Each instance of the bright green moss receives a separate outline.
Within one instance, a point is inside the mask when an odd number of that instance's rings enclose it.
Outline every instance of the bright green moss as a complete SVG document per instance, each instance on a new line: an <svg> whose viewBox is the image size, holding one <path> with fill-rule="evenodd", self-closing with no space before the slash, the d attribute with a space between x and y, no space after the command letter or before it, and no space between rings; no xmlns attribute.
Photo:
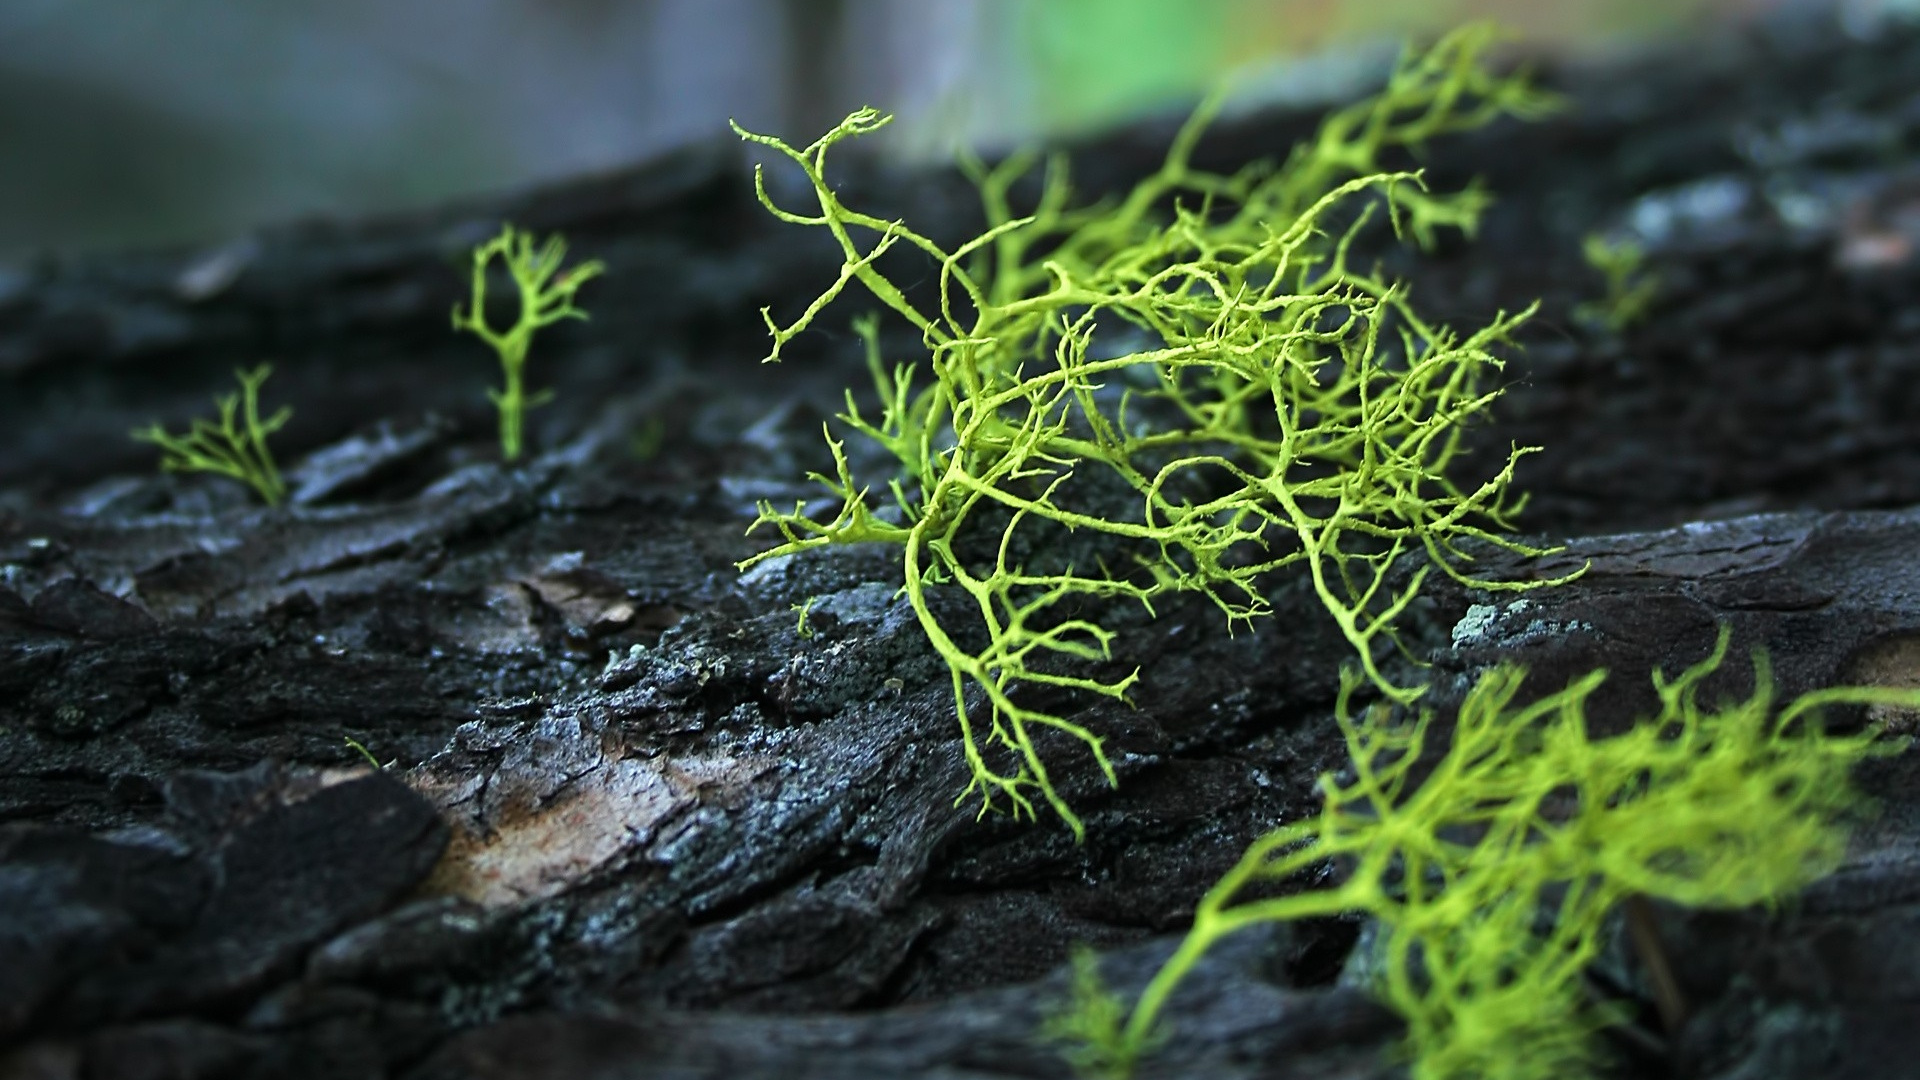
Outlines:
<svg viewBox="0 0 1920 1080"><path fill-rule="evenodd" d="M226 476L250 485L268 506L277 506L287 491L265 439L282 427L291 416L291 408L283 407L262 421L258 409L258 391L273 369L264 363L251 371L235 370L241 392L215 397L220 421L196 419L185 434L171 435L157 422L131 433L134 440L151 443L162 449L161 469L176 472L204 471Z"/></svg>
<svg viewBox="0 0 1920 1080"><path fill-rule="evenodd" d="M1670 680L1653 674L1661 710L1618 737L1589 739L1584 704L1607 676L1598 671L1530 704L1515 706L1525 671L1509 664L1485 672L1460 706L1448 751L1416 787L1409 781L1431 729L1431 714L1400 722L1382 705L1355 721L1347 708L1357 680L1346 679L1338 713L1352 761L1350 778L1321 777L1324 805L1319 815L1265 835L1201 900L1188 935L1121 1022L1110 995L1093 985L1076 990L1077 1025L1055 1024L1085 1037L1079 1058L1095 1075L1124 1076L1158 1032L1159 1014L1181 980L1216 940L1256 923L1364 912L1385 932L1372 964L1375 993L1407 1021L1406 1051L1415 1080L1569 1080L1590 1074L1599 1056L1593 1035L1616 1018L1583 994L1580 975L1601 948L1605 918L1618 903L1636 894L1701 908L1775 904L1836 866L1843 853L1847 819L1868 807L1850 783L1849 770L1866 758L1896 753L1906 745L1874 730L1834 735L1819 720L1818 709L1838 703L1920 704L1920 691L1851 687L1816 691L1776 709L1768 660L1755 652L1755 689L1749 698L1707 707L1697 689L1725 658L1730 635L1724 626L1712 655ZM1333 860L1347 869L1336 888L1255 898L1256 886L1282 883Z"/></svg>
<svg viewBox="0 0 1920 1080"><path fill-rule="evenodd" d="M510 462L520 456L525 411L552 400L550 389L527 395L523 378L525 361L535 331L565 318L586 319L588 314L573 305L573 295L581 285L604 270L604 263L594 259L554 278L567 252L565 242L557 235L550 237L536 251L532 234L508 225L495 238L475 247L472 258L470 303L465 314L457 303L452 312L453 328L472 332L494 349L502 365L504 388L487 392L498 411L502 456ZM514 323L504 331L495 331L485 319L486 274L490 263L497 258L504 264L518 292L518 312Z"/></svg>
<svg viewBox="0 0 1920 1080"><path fill-rule="evenodd" d="M816 212L776 207L755 171L760 201L781 220L826 229L845 253L839 278L787 326L767 314L773 359L855 281L920 333L927 355L918 363L885 364L873 319L859 321L881 410L875 419L849 396L839 424L892 456L891 506L875 505L875 480L855 478L843 439L827 431L835 471L819 476L836 508L824 516L762 505L757 523L777 529L783 541L741 566L830 544L882 542L901 546L906 595L930 642L948 665L971 781L960 797L1032 817L1037 794L1079 835L1082 823L1054 789L1034 737L1047 728L1078 738L1113 782L1100 736L1021 691L1046 685L1123 699L1139 673L1099 674L1115 635L1095 617L1096 601L1122 597L1146 605L1167 592L1204 593L1237 625L1268 614L1264 579L1278 569L1304 573L1375 687L1395 700L1412 700L1423 687L1392 682L1377 664L1432 564L1465 581L1463 539L1531 553L1501 534L1519 501L1508 491L1519 449L1478 484L1453 480L1464 428L1498 395L1486 385L1523 311L1461 335L1419 317L1402 286L1350 260L1350 243L1383 204L1396 229L1425 244L1443 228L1472 229L1486 201L1482 192L1430 193L1417 173L1381 171L1383 154L1505 115L1533 116L1552 103L1521 76L1493 75L1480 61L1495 32L1479 25L1405 58L1379 96L1337 112L1282 164L1258 163L1227 177L1192 168L1190 154L1219 102L1208 102L1180 132L1162 167L1119 200L1074 208L1063 159L1050 160L1033 212L1016 215L1010 192L1034 161L1021 155L990 169L971 162L989 224L984 234L950 251L907 226L846 207L825 175L827 151L843 140L878 130L889 118L863 109L804 149L734 128L796 163L812 188ZM937 299L925 309L879 269L882 255L905 244L938 264ZM947 622L928 600L935 585L960 590L972 626ZM1400 560L1418 552L1429 564L1390 585Z"/></svg>

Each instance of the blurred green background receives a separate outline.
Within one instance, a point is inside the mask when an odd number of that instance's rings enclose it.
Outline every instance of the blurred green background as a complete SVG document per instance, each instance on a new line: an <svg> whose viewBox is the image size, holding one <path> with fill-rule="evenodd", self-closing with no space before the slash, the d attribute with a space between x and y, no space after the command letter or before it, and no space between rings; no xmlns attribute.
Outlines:
<svg viewBox="0 0 1920 1080"><path fill-rule="evenodd" d="M1697 31L1706 19L1747 16L1775 5L1752 0L1320 0L1281 3L1259 0L1048 0L1042 3L995 2L1007 38L999 47L1022 61L1014 68L1029 78L1032 103L1048 129L1070 129L1103 122L1189 93L1217 74L1247 68L1285 68L1288 58L1390 42L1403 36L1437 33L1466 20L1492 18L1511 28L1532 47L1542 49L1613 48L1632 41Z"/></svg>
<svg viewBox="0 0 1920 1080"><path fill-rule="evenodd" d="M1317 100L1350 92L1385 63L1392 41L1489 16L1514 26L1529 49L1578 53L1611 50L1790 5L1838 7L1846 18L1876 18L1913 0L431 0L0 0L0 257L133 245L218 243L253 226L294 217L400 209L630 164L692 140L724 137L726 118L804 142L856 105L871 103L900 115L882 146L901 158L944 158L960 140L987 148L1117 123L1140 112L1177 107L1226 74L1238 73L1249 94Z"/></svg>

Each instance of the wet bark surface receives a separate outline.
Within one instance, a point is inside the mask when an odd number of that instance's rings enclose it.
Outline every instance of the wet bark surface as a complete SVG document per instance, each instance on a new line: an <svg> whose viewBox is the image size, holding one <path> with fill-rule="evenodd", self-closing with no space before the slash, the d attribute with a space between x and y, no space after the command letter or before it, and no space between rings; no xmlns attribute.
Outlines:
<svg viewBox="0 0 1920 1080"><path fill-rule="evenodd" d="M1313 809L1315 778L1345 758L1331 710L1347 648L1301 581L1273 582L1274 619L1234 635L1204 601L1114 616L1115 654L1146 673L1131 703L1076 704L1074 718L1107 736L1121 782L1111 791L1075 744L1048 745L1057 783L1088 822L1084 845L1056 823L983 818L953 800L966 782L946 672L900 601L898 557L849 548L734 570L767 541L744 533L757 499L811 499L821 423L865 375L851 334L810 334L783 366L765 366L760 305L796 312L839 271L832 245L759 209L738 146L717 142L624 174L407 217L273 229L215 248L23 266L0 278L0 1076L59 1078L212 1077L1061 1077L1069 1070L1035 1031L1066 994L1071 946L1095 946L1115 989L1136 992L1175 940L1199 895L1260 833ZM1524 444L1525 529L1566 548L1547 560L1489 559L1490 577L1546 576L1591 562L1579 582L1514 599L1433 583L1405 628L1445 704L1486 664L1517 659L1544 691L1600 665L1616 673L1591 709L1596 728L1620 730L1653 701L1647 671L1693 663L1730 622L1736 649L1767 648L1784 695L1843 682L1920 686L1920 33L1800 22L1606 66L1547 72L1573 107L1540 125L1505 125L1433 148L1429 174L1443 187L1481 174L1500 198L1478 238L1426 256L1380 247L1429 317L1466 326L1543 297L1475 462ZM1620 1076L1920 1076L1920 760L1909 753L1862 772L1884 808L1841 870L1782 912L1655 912L1689 1007L1683 1027L1665 1032L1630 958L1597 975L1643 1015L1617 1042ZM1243 933L1210 956L1171 1006L1172 1036L1141 1076L1364 1077L1393 1075L1394 1016L1336 979L1361 927L1340 922ZM482 345L446 331L470 249L507 221L566 237L609 270L580 293L593 318L538 339L529 374L557 398L529 416L530 459L503 467L483 389L498 377ZM274 362L264 399L296 410L274 445L290 468L291 504L271 511L219 478L157 474L129 428L202 416L235 367ZM948 173L901 176L846 155L843 198L951 241L978 230L967 184ZM1642 240L1663 286L1647 320L1617 335L1573 317L1600 285L1578 254L1585 232L1626 229ZM1175 120L1078 148L1076 173L1089 191L1120 186L1155 166ZM1220 125L1200 157L1219 168L1288 146L1314 118L1268 113ZM1730 663L1712 689L1742 692L1752 675Z"/></svg>

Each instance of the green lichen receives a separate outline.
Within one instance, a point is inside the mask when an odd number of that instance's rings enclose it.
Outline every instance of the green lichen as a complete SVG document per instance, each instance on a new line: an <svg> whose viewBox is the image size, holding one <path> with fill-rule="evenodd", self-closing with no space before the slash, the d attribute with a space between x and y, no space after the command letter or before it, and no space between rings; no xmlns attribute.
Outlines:
<svg viewBox="0 0 1920 1080"><path fill-rule="evenodd" d="M1081 987L1076 1000L1089 1003L1074 1030L1093 1029L1082 1056L1096 1074L1121 1078L1163 1032L1160 1015L1177 985L1215 941L1250 925L1361 912L1377 920L1384 937L1374 961L1373 992L1407 1021L1406 1051L1415 1080L1568 1080L1590 1074L1600 1058L1594 1035L1618 1017L1586 996L1579 976L1600 950L1607 914L1626 899L1642 895L1696 908L1775 904L1839 864L1849 819L1870 807L1849 783L1849 770L1864 759L1896 753L1906 744L1874 729L1835 735L1819 720L1819 709L1839 703L1917 705L1920 691L1853 686L1815 691L1777 709L1767 657L1754 652L1755 689L1748 698L1709 707L1699 701L1699 686L1725 659L1730 635L1724 625L1712 654L1672 679L1653 674L1661 709L1622 735L1589 738L1584 704L1607 676L1599 670L1529 704L1516 705L1525 670L1506 664L1484 673L1461 704L1446 753L1417 786L1411 781L1430 734L1431 713L1398 722L1383 704L1355 721L1347 708L1358 680L1345 679L1338 715L1351 757L1350 777L1321 776L1324 806L1316 816L1266 834L1201 900L1186 938L1120 1022L1097 988ZM1332 861L1346 870L1334 888L1273 896L1271 889Z"/></svg>
<svg viewBox="0 0 1920 1080"><path fill-rule="evenodd" d="M816 632L809 624L809 615L815 604L819 601L819 597L815 596L807 599L804 603L791 605L790 609L797 613L796 635L804 640L810 640L814 637Z"/></svg>
<svg viewBox="0 0 1920 1080"><path fill-rule="evenodd" d="M552 400L550 389L530 394L525 393L523 371L534 332L563 318L588 319L588 314L572 305L576 289L605 269L599 259L584 263L555 278L567 250L561 236L550 236L536 251L533 235L507 224L498 236L475 247L472 256L470 303L465 313L457 303L452 310L453 329L470 331L487 343L499 357L504 377L504 388L487 390L498 411L502 457L515 461L522 453L524 412ZM505 265L518 293L518 312L513 324L504 331L495 331L485 316L487 270L496 257Z"/></svg>
<svg viewBox="0 0 1920 1080"><path fill-rule="evenodd" d="M950 675L971 783L959 797L1031 818L1037 794L1079 836L1083 825L1052 784L1035 736L1051 728L1083 743L1110 784L1116 778L1100 737L1032 692L1050 687L1123 700L1139 672L1103 672L1115 634L1097 616L1102 600L1152 601L1174 591L1204 594L1236 625L1267 615L1266 577L1287 568L1304 573L1375 687L1394 700L1411 701L1425 688L1391 681L1379 661L1431 567L1486 589L1533 587L1471 579L1462 540L1538 554L1501 534L1520 501L1508 490L1520 449L1477 485L1451 479L1465 429L1499 393L1487 386L1502 347L1532 309L1461 335L1419 316L1401 285L1352 261L1351 244L1382 204L1398 233L1429 244L1442 229L1471 230L1487 200L1482 191L1431 193L1417 173L1383 171L1383 156L1504 115L1533 116L1552 103L1521 75L1493 75L1480 61L1495 32L1476 25L1404 58L1380 95L1335 113L1290 157L1221 176L1192 167L1192 151L1220 102L1208 101L1182 129L1161 168L1119 200L1074 207L1063 158L1049 161L1033 211L1017 216L1011 193L1035 162L1022 154L991 168L971 162L989 227L952 251L908 227L845 206L826 176L828 150L889 120L865 108L802 150L773 137L734 130L796 163L816 196L817 213L777 207L756 170L758 198L780 220L827 230L845 255L839 277L788 325L763 312L774 341L770 361L855 282L922 335L923 361L886 365L873 318L858 320L881 409L875 418L848 394L839 425L892 457L883 507L829 425L832 474L816 474L836 508L823 516L762 504L756 525L777 529L783 541L740 566L833 544L879 542L901 547L906 597ZM937 264L937 298L915 301L879 267L894 247L915 248ZM936 614L932 589L957 590L966 618ZM1419 551L1428 564L1395 579L1402 559Z"/></svg>
<svg viewBox="0 0 1920 1080"><path fill-rule="evenodd" d="M291 408L283 407L262 421L258 409L258 391L273 369L264 363L251 371L235 370L235 375L241 386L240 393L215 397L220 421L195 419L186 434L171 435L157 422L131 433L133 440L154 444L162 449L161 469L176 472L205 471L233 478L251 486L268 506L277 506L287 492L265 438L280 429L291 416Z"/></svg>
<svg viewBox="0 0 1920 1080"><path fill-rule="evenodd" d="M1107 987L1100 973L1097 953L1087 946L1078 946L1071 955L1072 977L1069 996L1064 1005L1046 1015L1039 1034L1044 1041L1055 1044L1078 1075L1095 1077L1124 1076L1139 1057L1155 1049L1164 1039L1164 1029L1149 1032L1141 1046L1129 1041L1125 1028L1129 1010L1127 1004Z"/></svg>
<svg viewBox="0 0 1920 1080"><path fill-rule="evenodd" d="M628 451L632 459L637 462L651 462L657 458L666 442L667 428L664 420L657 416L645 418L629 436L628 443Z"/></svg>
<svg viewBox="0 0 1920 1080"><path fill-rule="evenodd" d="M1577 319L1603 327L1618 334L1643 320L1657 297L1661 282L1658 274L1645 268L1645 249L1630 239L1612 241L1597 233L1590 233L1583 239L1582 252L1585 262L1602 275L1605 291L1601 299L1577 304L1573 312Z"/></svg>
<svg viewBox="0 0 1920 1080"><path fill-rule="evenodd" d="M349 736L344 738L344 745L356 752L377 770L384 770L385 768L365 745Z"/></svg>

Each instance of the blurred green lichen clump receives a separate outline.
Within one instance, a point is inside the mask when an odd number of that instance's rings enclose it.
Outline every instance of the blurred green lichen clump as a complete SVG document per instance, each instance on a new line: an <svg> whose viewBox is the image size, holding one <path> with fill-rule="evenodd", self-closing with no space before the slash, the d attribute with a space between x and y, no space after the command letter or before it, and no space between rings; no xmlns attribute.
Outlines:
<svg viewBox="0 0 1920 1080"><path fill-rule="evenodd" d="M1602 275L1606 291L1600 299L1582 302L1573 311L1575 318L1617 334L1642 321L1651 309L1662 283L1657 273L1646 268L1644 248L1632 239L1611 240L1597 232L1583 237L1582 254L1587 264Z"/></svg>
<svg viewBox="0 0 1920 1080"><path fill-rule="evenodd" d="M184 435L171 435L157 422L131 433L133 439L157 445L162 451L161 469L174 472L204 471L231 477L251 486L268 506L277 506L287 492L265 438L281 428L291 416L291 408L283 407L262 421L258 411L258 391L273 369L264 363L251 371L235 370L241 392L215 397L220 422L196 418Z"/></svg>
<svg viewBox="0 0 1920 1080"><path fill-rule="evenodd" d="M536 251L533 235L506 224L498 236L475 247L472 256L470 304L465 314L457 303L452 312L453 328L472 332L493 348L501 362L505 386L500 390L488 389L489 399L497 406L502 457L511 462L521 456L524 412L552 400L550 389L528 395L524 390L523 371L533 335L539 329L565 318L588 319L587 313L573 306L573 295L581 285L604 270L604 264L598 260L587 262L554 279L567 250L561 236L550 236ZM518 314L506 331L495 331L485 316L486 278L489 264L497 258L504 264L518 292Z"/></svg>
<svg viewBox="0 0 1920 1080"><path fill-rule="evenodd" d="M1402 285L1354 263L1350 246L1383 204L1395 231L1427 244L1444 228L1472 230L1487 200L1481 191L1430 193L1418 173L1385 171L1384 156L1504 116L1535 116L1554 103L1521 74L1495 75L1482 61L1497 32L1474 25L1404 57L1379 95L1338 111L1287 158L1220 176L1191 166L1192 150L1221 102L1205 103L1179 132L1162 166L1120 199L1073 207L1064 157L1049 159L1032 212L1016 214L1012 194L1036 161L1019 154L991 168L971 161L988 228L952 251L908 227L845 206L825 174L828 150L889 120L863 109L802 150L773 137L734 130L796 163L811 186L817 213L777 207L756 168L758 198L780 220L826 229L845 254L840 275L788 326L763 313L773 337L771 361L855 281L920 334L926 354L919 363L884 363L875 319L858 320L880 409L874 418L849 394L838 422L892 461L878 501L873 479L856 479L845 442L828 429L830 511L760 505L757 525L777 529L783 541L740 566L836 543L885 542L902 548L905 594L931 644L947 664L971 782L960 798L1031 817L1040 797L1080 836L1083 825L1053 785L1034 738L1048 728L1083 743L1111 785L1116 777L1098 734L1047 703L1047 687L1123 700L1139 673L1102 673L1114 637L1093 602L1200 592L1239 625L1268 613L1264 577L1285 567L1304 572L1378 691L1405 702L1424 687L1393 682L1378 664L1431 565L1392 580L1403 558L1416 552L1466 582L1464 539L1532 553L1502 534L1519 502L1509 490L1518 447L1478 485L1454 480L1465 428L1498 396L1486 384L1524 311L1460 335L1419 316ZM896 247L915 248L938 264L935 295L915 300L881 270L881 258ZM937 616L930 589L957 589L962 601Z"/></svg>
<svg viewBox="0 0 1920 1080"><path fill-rule="evenodd" d="M1406 1019L1406 1052L1415 1080L1569 1080L1590 1074L1601 1058L1593 1035L1619 1017L1587 997L1580 976L1602 947L1608 913L1630 896L1652 897L1696 908L1775 904L1839 864L1849 819L1870 807L1850 784L1849 770L1865 759L1899 752L1906 744L1871 728L1852 734L1832 734L1817 711L1841 703L1920 704L1920 691L1848 686L1812 692L1777 710L1766 656L1754 653L1755 689L1747 699L1704 707L1698 688L1725 658L1730 635L1724 625L1712 654L1671 680L1653 674L1660 710L1620 736L1589 738L1584 704L1607 676L1599 670L1527 705L1515 706L1525 670L1508 664L1484 673L1461 704L1447 751L1417 785L1413 779L1431 730L1431 712L1397 723L1383 704L1354 721L1347 708L1357 680L1346 678L1337 712L1352 760L1348 776L1322 775L1323 808L1315 817L1268 833L1201 900L1188 935L1129 1010L1116 1009L1112 994L1081 979L1071 1008L1078 1021L1052 1027L1082 1037L1074 1055L1088 1074L1124 1078L1145 1049L1168 1035L1158 1020L1170 996L1201 955L1227 934L1255 924L1362 912L1377 920L1383 935L1368 959L1375 994ZM1334 888L1272 896L1272 887L1329 862L1344 868Z"/></svg>

